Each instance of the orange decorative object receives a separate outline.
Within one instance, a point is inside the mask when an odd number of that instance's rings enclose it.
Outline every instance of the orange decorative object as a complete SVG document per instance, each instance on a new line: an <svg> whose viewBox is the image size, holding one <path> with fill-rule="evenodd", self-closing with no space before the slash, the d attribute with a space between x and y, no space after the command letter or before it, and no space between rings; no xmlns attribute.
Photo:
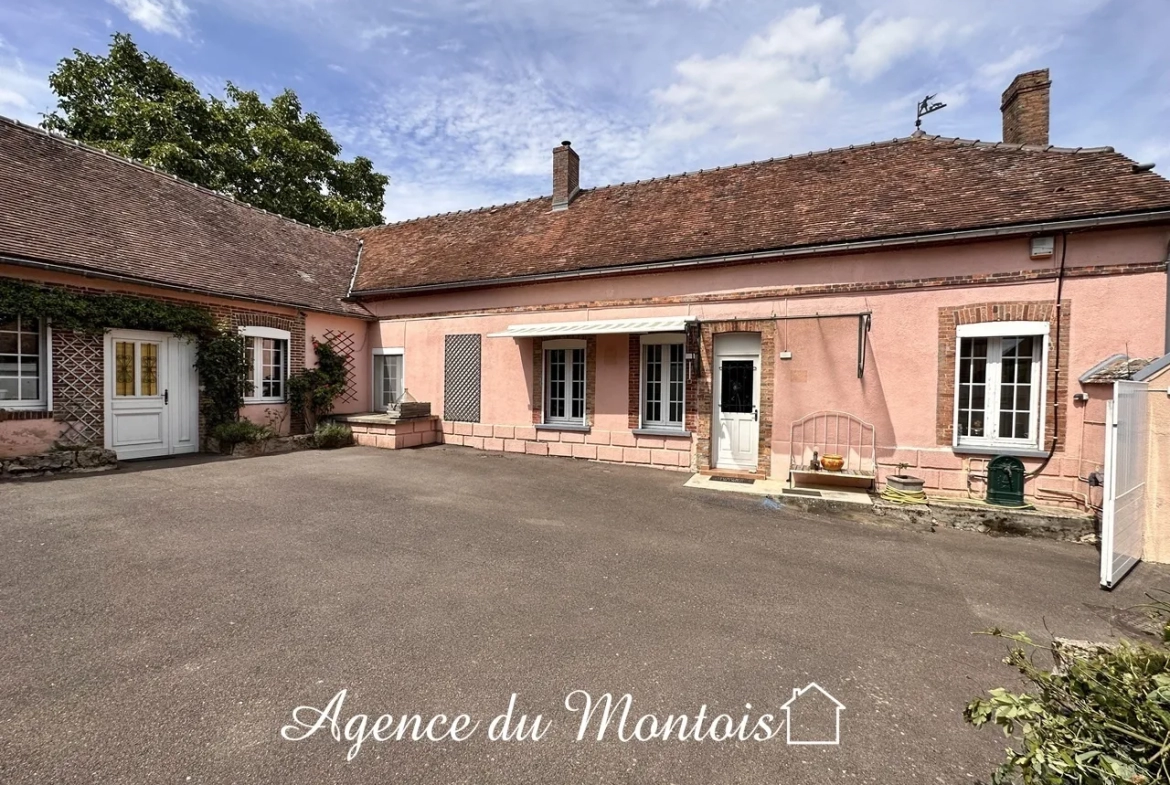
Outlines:
<svg viewBox="0 0 1170 785"><path fill-rule="evenodd" d="M843 456L828 454L821 457L821 462L822 466L825 470L834 472L839 471L843 468L845 462Z"/></svg>

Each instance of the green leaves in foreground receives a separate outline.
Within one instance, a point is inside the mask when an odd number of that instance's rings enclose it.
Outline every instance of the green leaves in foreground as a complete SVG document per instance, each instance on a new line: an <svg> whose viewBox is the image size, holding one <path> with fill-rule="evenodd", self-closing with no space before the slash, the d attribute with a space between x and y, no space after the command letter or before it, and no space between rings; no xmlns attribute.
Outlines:
<svg viewBox="0 0 1170 785"><path fill-rule="evenodd" d="M1170 647L1123 641L1113 648L1098 647L1072 653L1058 643L1051 648L1039 646L1022 633L1011 635L993 629L987 633L1014 642L1004 662L1017 668L1029 684L1028 692L1012 692L1001 687L990 691L987 698L973 700L965 709L965 718L977 728L992 722L1017 741L992 779L996 784L1018 779L1027 785L1140 785L1170 781ZM1059 665L1054 670L1035 664L1038 650L1054 655Z"/></svg>

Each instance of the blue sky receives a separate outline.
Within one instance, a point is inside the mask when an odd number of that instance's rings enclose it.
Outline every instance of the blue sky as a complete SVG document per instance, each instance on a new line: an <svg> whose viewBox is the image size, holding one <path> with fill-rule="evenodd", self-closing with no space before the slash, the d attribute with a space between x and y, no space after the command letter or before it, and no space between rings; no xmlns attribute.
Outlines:
<svg viewBox="0 0 1170 785"><path fill-rule="evenodd" d="M269 95L287 86L297 91L305 107L320 114L349 155L366 154L391 178L384 215L391 220L511 201L551 192L551 148L569 138L582 157L582 186L587 187L906 135L913 130L914 103L930 91L950 105L923 122L929 133L993 140L1000 139L999 94L1016 72L1047 66L1053 70L1052 142L1068 146L1112 145L1135 159L1156 161L1170 174L1170 2L1162 0L849 0L822 3L740 0L584 0L425 0L388 3L371 0L0 0L0 114L32 122L55 105L45 77L73 48L104 52L110 34L122 30L208 92L219 92L227 79Z"/></svg>

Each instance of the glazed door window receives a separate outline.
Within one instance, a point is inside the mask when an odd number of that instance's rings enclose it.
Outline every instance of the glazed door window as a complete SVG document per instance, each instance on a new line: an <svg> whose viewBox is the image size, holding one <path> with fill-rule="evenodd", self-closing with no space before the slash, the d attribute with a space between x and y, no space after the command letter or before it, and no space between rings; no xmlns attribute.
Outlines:
<svg viewBox="0 0 1170 785"><path fill-rule="evenodd" d="M156 397L161 395L159 381L159 368L160 346L159 342L119 340L114 342L114 395L119 398L142 397Z"/></svg>

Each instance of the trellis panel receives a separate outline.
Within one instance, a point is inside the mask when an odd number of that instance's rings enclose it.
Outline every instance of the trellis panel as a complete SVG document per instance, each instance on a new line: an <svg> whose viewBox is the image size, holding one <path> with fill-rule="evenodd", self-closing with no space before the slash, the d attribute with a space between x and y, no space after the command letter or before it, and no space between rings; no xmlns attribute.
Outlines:
<svg viewBox="0 0 1170 785"><path fill-rule="evenodd" d="M443 418L448 421L479 422L481 406L481 334L454 334L445 336Z"/></svg>

